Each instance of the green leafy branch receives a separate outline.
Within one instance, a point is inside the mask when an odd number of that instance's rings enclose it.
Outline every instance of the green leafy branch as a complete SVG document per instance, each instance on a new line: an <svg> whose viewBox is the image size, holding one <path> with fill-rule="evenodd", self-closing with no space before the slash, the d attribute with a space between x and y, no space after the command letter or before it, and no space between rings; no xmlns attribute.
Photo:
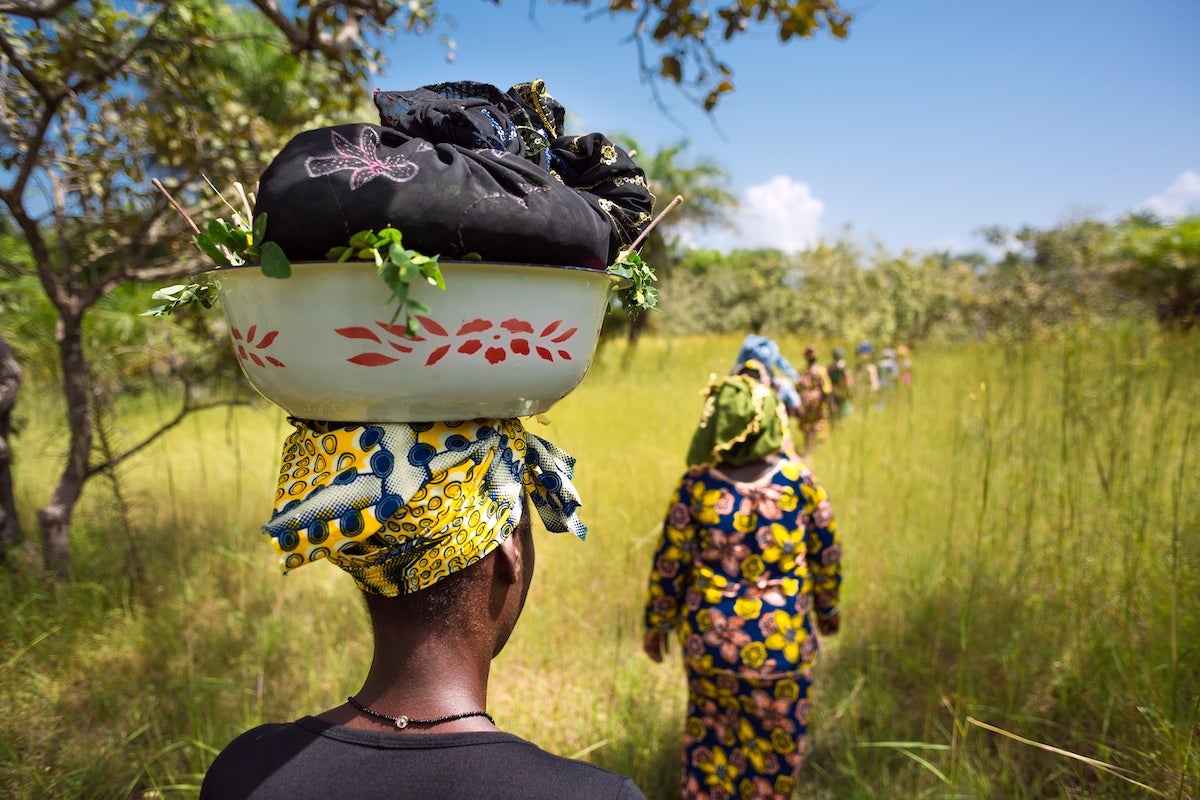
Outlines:
<svg viewBox="0 0 1200 800"><path fill-rule="evenodd" d="M607 268L608 273L628 279L630 283L616 292L621 305L632 316L640 310L657 310L658 289L654 286L656 276L652 268L644 262L636 251L629 250L623 253L615 263Z"/></svg>
<svg viewBox="0 0 1200 800"><path fill-rule="evenodd" d="M400 230L389 226L378 231L366 230L351 235L348 245L329 249L326 257L339 263L353 260L373 262L397 302L393 323L403 312L407 336L416 336L420 329L417 315L430 313L429 307L409 295L413 281L421 280L442 290L446 288L437 255L430 257L404 247ZM199 250L211 259L218 268L240 266L257 261L264 275L273 278L288 278L292 272L291 264L277 243L264 241L267 221L265 213L252 218L251 203L240 183L234 185L244 205L244 214L233 206L218 191L218 196L232 211L232 222L221 218L211 220L202 231L157 179L153 182L194 230L193 240ZM621 253L607 271L628 280L628 284L616 292L621 304L631 314L657 308L656 273L641 258L635 249L655 225L684 198L677 196L647 227L629 248ZM142 316L166 316L185 306L197 303L210 309L219 298L209 283L190 283L165 287L155 292L152 298L163 302L143 312Z"/></svg>
<svg viewBox="0 0 1200 800"><path fill-rule="evenodd" d="M139 316L168 316L178 309L190 305L198 303L207 309L212 307L218 300L214 287L207 283L192 283L190 284L179 284L161 288L152 295L153 300L166 301L158 305L153 306Z"/></svg>
<svg viewBox="0 0 1200 800"><path fill-rule="evenodd" d="M683 202L683 197L677 195L649 224L629 247L621 252L614 263L607 268L608 273L627 279L629 283L617 291L617 297L630 316L635 316L640 310L657 310L658 291L655 285L657 277L652 268L642 260L636 249L658 223L671 211Z"/></svg>
<svg viewBox="0 0 1200 800"><path fill-rule="evenodd" d="M408 295L413 282L420 279L442 290L445 286L437 256L426 256L403 246L401 231L392 227L385 227L377 233L371 230L361 231L351 237L348 246L331 248L326 255L329 259L341 262L350 260L373 261L397 302L397 309L392 319L393 323L403 312L406 316L405 327L407 336L415 336L420 329L415 314L429 314L430 309L423 303Z"/></svg>
<svg viewBox="0 0 1200 800"><path fill-rule="evenodd" d="M154 179L153 184L160 190L193 230L193 241L199 250L218 267L239 266L257 261L264 275L273 278L288 278L292 271L290 262L277 243L264 241L267 221L265 212L252 219L251 202L240 182L233 185L244 207L240 211L209 183L220 199L232 212L230 222L222 218L212 219L202 231L189 215L158 180ZM165 287L155 292L152 299L167 301L143 312L141 316L166 316L183 307L198 302L205 308L210 308L216 303L216 293L208 283L192 283Z"/></svg>
<svg viewBox="0 0 1200 800"><path fill-rule="evenodd" d="M288 278L291 274L291 264L280 246L272 241L263 241L267 222L267 214L261 213L255 219L249 227L238 213L234 215L232 223L222 219L211 220L204 231L194 236L193 240L197 247L219 267L241 266L247 263L258 262L264 275L273 278Z"/></svg>
<svg viewBox="0 0 1200 800"><path fill-rule="evenodd" d="M220 218L211 220L202 231L187 213L157 179L154 183L194 231L193 242L218 268L240 266L257 261L265 277L284 279L292 274L292 266L279 244L265 240L267 217L265 213L252 218L252 202L240 183L235 183L234 188L242 204L242 209L235 208L210 182L209 186L232 212L230 221ZM413 337L420 331L416 314L428 314L430 310L426 305L409 296L410 285L419 278L443 290L446 286L436 257L426 256L403 246L401 233L397 228L387 227L377 233L372 230L361 231L351 236L347 246L331 248L326 257L339 262L352 260L373 261L398 304L393 322L404 312L406 333ZM166 316L187 305L199 303L205 308L211 308L219 298L209 283L193 283L165 287L155 292L152 299L165 301L143 312L142 316Z"/></svg>

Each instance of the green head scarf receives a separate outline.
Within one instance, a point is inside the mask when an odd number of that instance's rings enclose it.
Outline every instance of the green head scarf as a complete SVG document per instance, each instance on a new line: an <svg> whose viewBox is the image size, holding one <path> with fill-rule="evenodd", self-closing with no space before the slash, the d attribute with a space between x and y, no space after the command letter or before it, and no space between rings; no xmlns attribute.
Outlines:
<svg viewBox="0 0 1200 800"><path fill-rule="evenodd" d="M713 379L704 391L705 401L701 419L690 445L687 458L688 468L719 463L737 466L765 457L782 449L785 437L785 420L781 413L777 395L771 388L748 376L740 374Z"/></svg>

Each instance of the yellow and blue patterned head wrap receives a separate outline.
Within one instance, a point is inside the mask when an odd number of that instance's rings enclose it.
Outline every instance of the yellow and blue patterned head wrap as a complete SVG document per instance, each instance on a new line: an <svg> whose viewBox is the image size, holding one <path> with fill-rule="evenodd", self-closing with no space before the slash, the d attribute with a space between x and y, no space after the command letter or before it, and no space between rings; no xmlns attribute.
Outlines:
<svg viewBox="0 0 1200 800"><path fill-rule="evenodd" d="M348 572L362 591L387 596L412 594L482 559L509 537L521 520L523 494L528 495L548 531L573 533L583 540L587 529L577 515L581 503L572 482L575 459L551 443L526 431L519 419L481 419L459 422L394 423L360 424L290 420L296 429L285 441L274 514L263 530L273 538L283 573L324 558Z"/></svg>

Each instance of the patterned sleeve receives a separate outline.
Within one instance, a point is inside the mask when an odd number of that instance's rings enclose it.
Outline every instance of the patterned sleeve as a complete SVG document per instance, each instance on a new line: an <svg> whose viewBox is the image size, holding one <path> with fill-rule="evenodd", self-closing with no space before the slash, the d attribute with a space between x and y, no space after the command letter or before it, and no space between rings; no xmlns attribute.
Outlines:
<svg viewBox="0 0 1200 800"><path fill-rule="evenodd" d="M805 474L800 487L804 502L803 517L805 524L808 564L812 585L811 592L814 599L816 612L823 617L831 616L837 612L839 592L841 581L841 547L830 499L822 485L810 474Z"/></svg>
<svg viewBox="0 0 1200 800"><path fill-rule="evenodd" d="M688 574L692 562L691 555L695 532L690 503L692 479L685 475L671 498L662 527L662 533L653 558L648 584L645 612L645 625L647 629L668 630L677 626Z"/></svg>

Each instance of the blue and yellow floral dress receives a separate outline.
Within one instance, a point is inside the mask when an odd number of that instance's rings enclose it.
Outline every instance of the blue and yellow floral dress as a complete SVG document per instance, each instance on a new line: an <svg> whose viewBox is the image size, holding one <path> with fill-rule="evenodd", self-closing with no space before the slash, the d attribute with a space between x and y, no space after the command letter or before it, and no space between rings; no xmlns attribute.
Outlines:
<svg viewBox="0 0 1200 800"><path fill-rule="evenodd" d="M677 629L688 677L688 707L683 747L683 799L789 798L805 754L811 668L818 654L819 638L811 618L836 613L840 583L840 546L829 497L807 467L784 451L770 473L751 483L733 481L716 467L696 467L685 474L668 509L650 576L645 620L648 630Z"/></svg>

